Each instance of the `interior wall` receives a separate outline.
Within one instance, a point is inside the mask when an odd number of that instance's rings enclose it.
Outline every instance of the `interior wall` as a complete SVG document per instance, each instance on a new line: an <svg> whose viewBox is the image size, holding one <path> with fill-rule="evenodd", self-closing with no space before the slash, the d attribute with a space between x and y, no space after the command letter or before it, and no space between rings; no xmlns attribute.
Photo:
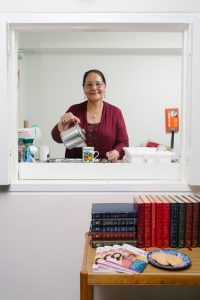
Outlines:
<svg viewBox="0 0 200 300"><path fill-rule="evenodd" d="M27 119L31 125L36 124L42 129L42 144L50 146L51 157L64 157L64 146L54 142L51 137L51 130L58 121L63 113L73 104L84 101L84 96L82 88L82 78L85 71L96 68L101 70L105 75L107 82L106 96L105 101L117 106L122 110L128 131L130 146L137 146L148 139L170 146L170 135L165 132L165 107L177 107L181 110L181 73L182 69L181 40L181 33L82 33L66 33L59 38L59 34L54 35L54 41L51 34L43 39L41 35L33 34L33 41L27 33L20 36L20 45L22 53L20 57L20 80L19 127L23 127L23 120ZM178 155L180 146L180 136L178 132L175 136L175 150Z"/></svg>
<svg viewBox="0 0 200 300"><path fill-rule="evenodd" d="M5 300L62 300L71 299L76 300L80 299L79 290L79 276L81 267L85 233L89 230L91 215L91 205L95 202L133 202L133 193L24 193L1 193L0 195L0 295L0 299ZM149 294L156 300L160 299L162 293L162 299L166 300L170 297L173 300L185 300L189 298L193 300L199 299L200 287L141 287L96 287L94 293L94 300L109 300L113 299L120 300L124 299L129 300L133 299L138 300L142 299L149 300Z"/></svg>
<svg viewBox="0 0 200 300"><path fill-rule="evenodd" d="M108 12L106 11L123 12L128 12L132 11L137 12L185 12L200 11L200 4L198 0L159 0L161 1L153 0L134 0L136 1L129 0L125 0L122 2L114 0L100 0L102 1L96 0L57 0L56 2L52 1L50 2L47 0L31 0L27 1L21 0L16 1L12 0L8 0L6 1L1 1L0 7L0 11L5 12L69 12L67 11L74 12L101 11Z"/></svg>

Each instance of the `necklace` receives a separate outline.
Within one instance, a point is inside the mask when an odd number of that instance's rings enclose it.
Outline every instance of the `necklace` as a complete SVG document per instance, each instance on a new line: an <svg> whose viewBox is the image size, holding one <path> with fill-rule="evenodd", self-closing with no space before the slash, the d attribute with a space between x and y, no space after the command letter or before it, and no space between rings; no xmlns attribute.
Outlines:
<svg viewBox="0 0 200 300"><path fill-rule="evenodd" d="M87 111L90 115L91 117L95 119L97 117L101 110L103 106L102 104L101 104L96 112L88 110Z"/></svg>
<svg viewBox="0 0 200 300"><path fill-rule="evenodd" d="M97 114L93 113L89 111L88 110L88 114L89 112L92 118L96 118L97 116Z"/></svg>

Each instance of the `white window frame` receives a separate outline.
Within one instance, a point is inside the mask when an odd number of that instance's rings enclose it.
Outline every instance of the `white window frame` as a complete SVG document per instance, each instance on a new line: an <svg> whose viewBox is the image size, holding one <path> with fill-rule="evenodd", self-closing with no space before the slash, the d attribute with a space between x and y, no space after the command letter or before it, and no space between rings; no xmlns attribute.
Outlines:
<svg viewBox="0 0 200 300"><path fill-rule="evenodd" d="M200 95L200 86L198 81L200 70L200 31L200 22L198 14L192 14L188 13L180 14L157 13L153 14L111 13L75 13L73 14L8 14L0 15L0 35L4 42L0 50L0 60L2 67L0 73L0 94L1 110L0 115L1 119L0 138L5 142L1 150L0 165L2 170L0 177L0 185L8 185L10 190L36 190L41 191L45 190L82 191L139 191L144 190L160 191L173 190L188 191L192 189L194 185L200 186L200 161L198 157L198 148L200 144L198 137L198 117L200 110L198 95ZM106 27L114 29L121 28L128 30L132 26L135 30L149 28L149 30L179 30L183 32L184 49L183 64L186 68L183 72L183 111L191 110L190 116L182 124L186 134L182 139L182 148L186 150L186 145L190 143L190 150L187 154L183 149L182 158L186 163L181 164L181 178L178 180L158 180L138 179L129 180L125 177L119 178L111 177L104 180L92 177L85 180L79 180L75 178L72 180L55 180L41 180L37 179L33 180L18 180L17 155L17 139L16 135L17 129L13 124L17 124L16 119L16 100L17 96L16 87L17 82L16 67L16 31L36 29L39 30L53 30L56 28L67 30L85 30L92 27L94 30L105 29ZM186 105L186 98L191 98L190 105ZM11 153L16 155L12 155L12 161L10 158ZM185 60L190 62L185 64Z"/></svg>

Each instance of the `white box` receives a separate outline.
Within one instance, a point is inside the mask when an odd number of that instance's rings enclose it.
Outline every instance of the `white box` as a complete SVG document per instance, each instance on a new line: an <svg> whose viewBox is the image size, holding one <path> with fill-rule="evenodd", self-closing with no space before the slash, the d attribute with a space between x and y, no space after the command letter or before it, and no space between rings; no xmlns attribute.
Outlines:
<svg viewBox="0 0 200 300"><path fill-rule="evenodd" d="M174 152L168 151L163 151L153 147L124 147L125 154L124 158L128 161L132 163L165 163L171 163L172 159L174 156Z"/></svg>

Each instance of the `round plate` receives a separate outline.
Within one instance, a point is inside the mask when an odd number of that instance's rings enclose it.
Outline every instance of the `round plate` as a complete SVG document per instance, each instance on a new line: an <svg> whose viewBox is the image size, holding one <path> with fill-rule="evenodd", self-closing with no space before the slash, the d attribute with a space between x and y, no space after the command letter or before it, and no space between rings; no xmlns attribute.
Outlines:
<svg viewBox="0 0 200 300"><path fill-rule="evenodd" d="M155 250L148 253L147 257L149 262L153 265L157 267L166 269L170 270L174 270L181 269L188 267L191 263L191 259L185 254L178 252L174 250L170 250L166 249L167 250ZM172 254L181 258L182 258L183 262L183 264L179 266L175 267L170 265L162 265L157 262L151 258L153 253L159 253Z"/></svg>

